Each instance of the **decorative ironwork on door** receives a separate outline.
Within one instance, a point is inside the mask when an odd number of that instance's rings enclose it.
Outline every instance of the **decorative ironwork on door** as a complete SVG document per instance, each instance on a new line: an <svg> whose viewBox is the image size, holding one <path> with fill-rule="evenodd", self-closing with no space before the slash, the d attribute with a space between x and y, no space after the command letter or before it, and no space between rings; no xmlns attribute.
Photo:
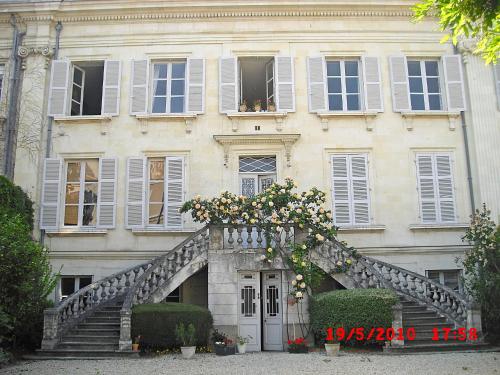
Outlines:
<svg viewBox="0 0 500 375"><path fill-rule="evenodd" d="M241 290L241 314L246 317L253 317L256 313L256 305L255 301L256 297L256 289L252 286L244 286Z"/></svg>
<svg viewBox="0 0 500 375"><path fill-rule="evenodd" d="M266 312L268 316L277 316L279 313L279 291L276 285L271 285L266 288Z"/></svg>

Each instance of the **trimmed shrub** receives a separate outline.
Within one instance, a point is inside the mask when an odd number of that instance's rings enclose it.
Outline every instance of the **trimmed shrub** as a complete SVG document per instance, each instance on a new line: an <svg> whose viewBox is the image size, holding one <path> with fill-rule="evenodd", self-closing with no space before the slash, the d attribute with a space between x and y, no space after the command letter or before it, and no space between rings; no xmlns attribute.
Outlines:
<svg viewBox="0 0 500 375"><path fill-rule="evenodd" d="M195 341L197 346L207 346L209 335L213 322L212 315L208 309L195 305L169 302L171 303L146 304L134 306L132 313L132 337L141 336L141 347L151 349L162 349L178 347L178 343L176 339L176 325L182 323L187 327L191 322L194 326L196 334Z"/></svg>
<svg viewBox="0 0 500 375"><path fill-rule="evenodd" d="M33 228L33 203L26 193L18 186L15 185L4 176L0 176L0 209L3 212L13 216L17 214L21 215L24 220L29 226L31 231Z"/></svg>
<svg viewBox="0 0 500 375"><path fill-rule="evenodd" d="M398 298L394 292L384 289L350 289L327 292L315 295L310 299L309 308L311 327L318 342L323 342L326 337L326 329L331 327L335 330L339 327L343 327L347 336L351 329L356 328L363 327L366 336L372 328L384 327L387 328L392 326L392 306L398 302ZM348 341L344 338L341 342L347 345L380 344L384 344L383 341L370 340L356 341L355 338ZM335 334L335 342L338 338Z"/></svg>

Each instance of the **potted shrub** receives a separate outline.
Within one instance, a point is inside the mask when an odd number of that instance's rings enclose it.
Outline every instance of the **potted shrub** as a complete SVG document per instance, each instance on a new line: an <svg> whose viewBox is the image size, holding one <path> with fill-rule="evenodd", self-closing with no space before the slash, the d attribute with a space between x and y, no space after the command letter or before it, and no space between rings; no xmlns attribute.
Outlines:
<svg viewBox="0 0 500 375"><path fill-rule="evenodd" d="M134 352L138 352L139 350L139 346L141 338L141 336L139 335L135 337L132 344L132 349Z"/></svg>
<svg viewBox="0 0 500 375"><path fill-rule="evenodd" d="M246 112L248 108L247 105L247 101L245 98L240 104L239 108L239 112Z"/></svg>
<svg viewBox="0 0 500 375"><path fill-rule="evenodd" d="M270 112L275 112L276 110L276 106L273 100L274 99L269 99L267 105L267 110Z"/></svg>
<svg viewBox="0 0 500 375"><path fill-rule="evenodd" d="M240 336L237 336L237 345L238 353L242 354L246 353L246 346L249 342L249 339L253 338L251 337L253 336L248 336L244 337Z"/></svg>
<svg viewBox="0 0 500 375"><path fill-rule="evenodd" d="M176 325L175 331L177 340L182 344L181 349L182 355L184 359L189 359L194 356L196 348L195 343L195 327L191 322L186 328L183 323L179 323L181 324Z"/></svg>
<svg viewBox="0 0 500 375"><path fill-rule="evenodd" d="M288 340L288 352L291 353L308 353L308 350L307 343L304 338L300 337L292 341L293 340Z"/></svg>
<svg viewBox="0 0 500 375"><path fill-rule="evenodd" d="M212 334L212 339L214 346L216 355L224 356L228 355L235 354L235 347L233 341L227 337L224 333L219 332L218 330L214 330Z"/></svg>
<svg viewBox="0 0 500 375"><path fill-rule="evenodd" d="M337 356L339 352L340 347L340 343L336 343L332 340L326 340L325 343L326 356Z"/></svg>
<svg viewBox="0 0 500 375"><path fill-rule="evenodd" d="M260 99L256 99L254 102L254 111L256 112L260 112L262 108L262 103Z"/></svg>

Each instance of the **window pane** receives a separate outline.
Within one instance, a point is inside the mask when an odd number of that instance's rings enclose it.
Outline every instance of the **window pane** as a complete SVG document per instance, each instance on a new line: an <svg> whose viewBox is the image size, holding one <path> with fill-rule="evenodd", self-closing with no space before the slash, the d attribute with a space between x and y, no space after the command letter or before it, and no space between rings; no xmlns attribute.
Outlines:
<svg viewBox="0 0 500 375"><path fill-rule="evenodd" d="M408 61L407 64L408 68L408 72L409 76L421 76L420 61Z"/></svg>
<svg viewBox="0 0 500 375"><path fill-rule="evenodd" d="M164 97L154 97L153 104L152 112L155 113L165 113L166 111L166 98Z"/></svg>
<svg viewBox="0 0 500 375"><path fill-rule="evenodd" d="M74 293L75 291L75 278L71 277L62 277L61 280L61 292L62 296L68 296Z"/></svg>
<svg viewBox="0 0 500 375"><path fill-rule="evenodd" d="M78 225L78 206L65 206L65 208L64 225L69 226L74 226Z"/></svg>
<svg viewBox="0 0 500 375"><path fill-rule="evenodd" d="M85 226L95 226L96 224L96 206L94 205L84 205L83 210L83 214L82 225Z"/></svg>
<svg viewBox="0 0 500 375"><path fill-rule="evenodd" d="M343 109L342 100L342 96L340 95L329 95L329 110L341 110Z"/></svg>
<svg viewBox="0 0 500 375"><path fill-rule="evenodd" d="M184 98L182 97L175 97L171 99L171 113L181 113L183 112L184 102Z"/></svg>
<svg viewBox="0 0 500 375"><path fill-rule="evenodd" d="M327 75L330 76L340 76L340 62L338 61L329 61L331 62L327 62Z"/></svg>
<svg viewBox="0 0 500 375"><path fill-rule="evenodd" d="M185 76L185 63L176 63L172 64L172 78L184 78Z"/></svg>
<svg viewBox="0 0 500 375"><path fill-rule="evenodd" d="M439 275L439 271L428 271L428 278L434 281L439 283L440 282Z"/></svg>
<svg viewBox="0 0 500 375"><path fill-rule="evenodd" d="M431 93L439 93L439 83L438 78L427 78L427 84L428 92Z"/></svg>
<svg viewBox="0 0 500 375"><path fill-rule="evenodd" d="M171 94L174 95L184 95L185 81L183 80L173 80L171 83Z"/></svg>
<svg viewBox="0 0 500 375"><path fill-rule="evenodd" d="M345 72L346 76L358 76L358 62L356 61L345 61L344 66L345 64Z"/></svg>
<svg viewBox="0 0 500 375"><path fill-rule="evenodd" d="M80 162L69 162L67 168L67 181L70 182L79 182L80 176L81 165Z"/></svg>
<svg viewBox="0 0 500 375"><path fill-rule="evenodd" d="M88 182L97 182L98 180L98 176L99 162L96 158L95 160L87 160L85 163L85 181Z"/></svg>
<svg viewBox="0 0 500 375"><path fill-rule="evenodd" d="M167 78L167 68L168 64L155 64L154 67L154 78L163 78L163 79Z"/></svg>
<svg viewBox="0 0 500 375"><path fill-rule="evenodd" d="M79 85L80 86L82 86L82 83L83 75L81 71L77 69L74 69L74 71L73 82Z"/></svg>
<svg viewBox="0 0 500 375"><path fill-rule="evenodd" d="M444 285L450 287L451 289L458 290L459 282L459 271L457 270L452 270L448 271L443 271L444 281Z"/></svg>
<svg viewBox="0 0 500 375"><path fill-rule="evenodd" d="M272 96L273 92L274 92L273 81L271 81L273 80L269 81L267 85L268 91L268 95L271 96Z"/></svg>
<svg viewBox="0 0 500 375"><path fill-rule="evenodd" d="M163 224L164 212L163 204L149 204L149 224Z"/></svg>
<svg viewBox="0 0 500 375"><path fill-rule="evenodd" d="M78 102L80 102L81 98L81 87L79 87L75 85L73 85L72 88L72 99Z"/></svg>
<svg viewBox="0 0 500 375"><path fill-rule="evenodd" d="M74 101L72 101L71 104L71 115L74 116L79 116L80 114L80 104Z"/></svg>
<svg viewBox="0 0 500 375"><path fill-rule="evenodd" d="M430 95L428 96L429 104L429 109L432 110L441 110L440 95L433 94L435 95Z"/></svg>
<svg viewBox="0 0 500 375"><path fill-rule="evenodd" d="M78 204L79 200L80 186L79 184L67 184L66 186L66 190L65 203L68 204Z"/></svg>
<svg viewBox="0 0 500 375"><path fill-rule="evenodd" d="M438 69L438 65L437 61L425 61L425 65L426 75L429 76L439 76Z"/></svg>
<svg viewBox="0 0 500 375"><path fill-rule="evenodd" d="M84 276L80 277L80 286L79 284L80 289L85 287L91 284L92 282L92 277L90 276Z"/></svg>
<svg viewBox="0 0 500 375"><path fill-rule="evenodd" d="M98 185L97 183L86 183L85 185L84 198L84 203L97 203Z"/></svg>
<svg viewBox="0 0 500 375"><path fill-rule="evenodd" d="M165 80L155 80L154 83L154 96L162 96L166 95L166 91L167 81Z"/></svg>
<svg viewBox="0 0 500 375"><path fill-rule="evenodd" d="M415 93L423 93L423 87L422 80L420 77L416 78L410 78L412 77L409 78L410 92Z"/></svg>
<svg viewBox="0 0 500 375"><path fill-rule="evenodd" d="M152 182L150 183L149 202L154 203L160 203L164 201L164 183L165 182L162 181L158 182Z"/></svg>
<svg viewBox="0 0 500 375"><path fill-rule="evenodd" d="M347 109L350 110L359 110L359 96L357 95L347 95Z"/></svg>
<svg viewBox="0 0 500 375"><path fill-rule="evenodd" d="M412 94L410 95L411 101L412 110L425 110L424 98L423 94Z"/></svg>
<svg viewBox="0 0 500 375"><path fill-rule="evenodd" d="M359 78L346 78L346 92L349 93L358 93L359 84L358 79Z"/></svg>
<svg viewBox="0 0 500 375"><path fill-rule="evenodd" d="M331 93L340 93L342 92L341 83L341 79L339 78L328 78L328 92Z"/></svg>
<svg viewBox="0 0 500 375"><path fill-rule="evenodd" d="M164 176L164 160L150 160L149 166L150 172L150 180L163 180Z"/></svg>

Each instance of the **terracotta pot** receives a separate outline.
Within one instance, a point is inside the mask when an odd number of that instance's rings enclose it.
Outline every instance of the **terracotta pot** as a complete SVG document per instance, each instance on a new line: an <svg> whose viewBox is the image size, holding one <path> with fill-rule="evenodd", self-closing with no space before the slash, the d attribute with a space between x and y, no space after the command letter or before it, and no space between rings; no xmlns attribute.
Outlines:
<svg viewBox="0 0 500 375"><path fill-rule="evenodd" d="M239 112L246 112L247 110L247 106L245 104L241 104L239 107Z"/></svg>
<svg viewBox="0 0 500 375"><path fill-rule="evenodd" d="M261 105L254 105L255 112L260 112L261 110Z"/></svg>
<svg viewBox="0 0 500 375"><path fill-rule="evenodd" d="M132 345L132 349L134 352L138 352L139 350L139 344L137 343L133 343Z"/></svg>
<svg viewBox="0 0 500 375"><path fill-rule="evenodd" d="M276 111L276 107L275 104L268 104L268 111L270 112L274 112Z"/></svg>
<svg viewBox="0 0 500 375"><path fill-rule="evenodd" d="M197 346L192 346L186 347L182 346L181 349L182 357L185 359L189 359L193 357L195 353L196 347Z"/></svg>
<svg viewBox="0 0 500 375"><path fill-rule="evenodd" d="M325 343L325 348L327 356L337 356L339 352L340 346L340 344L338 343L333 344Z"/></svg>

